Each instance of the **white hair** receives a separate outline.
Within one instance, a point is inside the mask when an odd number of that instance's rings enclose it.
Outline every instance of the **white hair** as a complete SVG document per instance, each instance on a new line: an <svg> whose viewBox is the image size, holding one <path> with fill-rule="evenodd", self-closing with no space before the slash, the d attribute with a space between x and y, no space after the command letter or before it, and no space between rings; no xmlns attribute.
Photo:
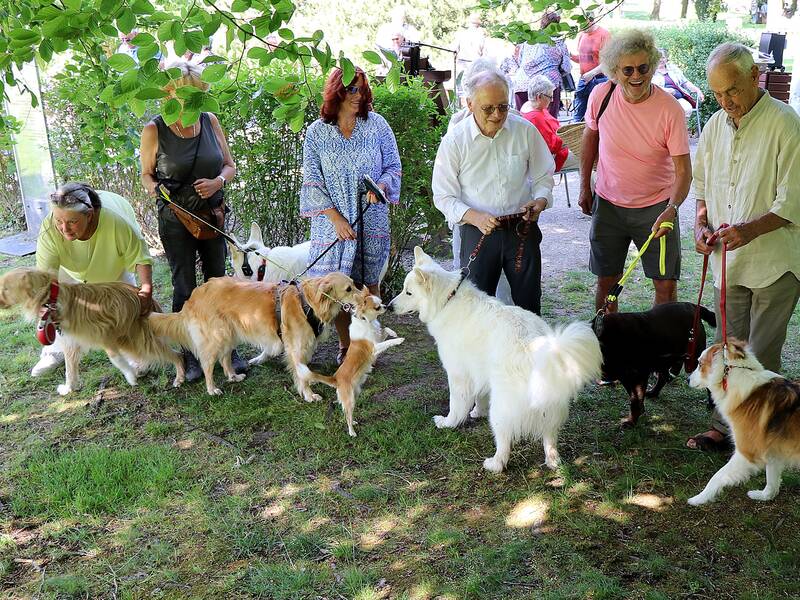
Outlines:
<svg viewBox="0 0 800 600"><path fill-rule="evenodd" d="M541 94L547 94L551 95L555 89L555 86L549 78L543 75L538 75L532 79L528 87L528 99L532 101Z"/></svg>
<svg viewBox="0 0 800 600"><path fill-rule="evenodd" d="M754 65L754 61L751 50L742 44L733 42L725 42L714 48L707 59L707 72L718 65L734 64L740 74L749 73Z"/></svg>
<svg viewBox="0 0 800 600"><path fill-rule="evenodd" d="M465 87L467 91L467 97L471 99L481 88L495 84L500 84L505 88L507 96L509 94L510 84L506 75L495 67L493 68L472 73L465 83Z"/></svg>

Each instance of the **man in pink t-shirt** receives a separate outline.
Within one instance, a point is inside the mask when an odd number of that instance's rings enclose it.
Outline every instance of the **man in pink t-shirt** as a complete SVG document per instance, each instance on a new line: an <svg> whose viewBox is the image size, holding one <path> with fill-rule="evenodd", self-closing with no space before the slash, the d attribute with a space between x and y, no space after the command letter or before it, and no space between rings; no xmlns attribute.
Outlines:
<svg viewBox="0 0 800 600"><path fill-rule="evenodd" d="M671 95L650 83L660 57L651 34L636 30L628 30L615 35L601 52L601 65L612 81L597 86L589 98L586 126L582 143L580 207L585 214L592 215L590 269L597 276L596 309L603 307L608 292L621 278L631 240L640 248L653 230L660 237L667 235L666 270L662 275L659 268L659 243L653 243L641 258L645 273L655 284L655 305L677 300L677 283L680 273L680 234L678 224L678 208L687 195L691 179L688 135L682 108ZM599 156L594 197L590 189L590 180L594 159ZM675 223L672 231L659 225L666 220ZM617 311L615 301L608 310Z"/></svg>

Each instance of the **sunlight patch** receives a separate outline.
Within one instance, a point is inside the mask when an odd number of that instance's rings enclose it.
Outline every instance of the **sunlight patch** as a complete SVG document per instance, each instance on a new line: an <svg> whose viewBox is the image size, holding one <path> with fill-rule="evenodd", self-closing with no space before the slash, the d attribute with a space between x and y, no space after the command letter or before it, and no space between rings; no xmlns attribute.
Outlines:
<svg viewBox="0 0 800 600"><path fill-rule="evenodd" d="M331 519L328 517L313 517L304 522L301 529L304 533L309 533L317 530L330 523L331 523Z"/></svg>
<svg viewBox="0 0 800 600"><path fill-rule="evenodd" d="M227 487L230 494L235 495L242 495L251 488L251 483L233 483Z"/></svg>
<svg viewBox="0 0 800 600"><path fill-rule="evenodd" d="M418 584L414 585L410 591L409 596L410 600L429 600L433 595L433 590L429 584ZM437 596L441 599L444 600L445 596Z"/></svg>
<svg viewBox="0 0 800 600"><path fill-rule="evenodd" d="M274 503L267 506L258 513L260 517L266 520L271 520L276 519L281 516L286 512L286 508L285 503L281 501L278 501Z"/></svg>
<svg viewBox="0 0 800 600"><path fill-rule="evenodd" d="M0 423L12 423L20 420L20 416L19 413L13 413L9 414L0 416Z"/></svg>
<svg viewBox="0 0 800 600"><path fill-rule="evenodd" d="M668 423L663 423L655 424L651 422L650 427L654 432L663 433L672 433L676 431L674 424Z"/></svg>
<svg viewBox="0 0 800 600"><path fill-rule="evenodd" d="M195 444L194 440L188 439L178 440L175 444L176 448L183 450L187 450L193 448Z"/></svg>
<svg viewBox="0 0 800 600"><path fill-rule="evenodd" d="M362 550L368 551L372 550L383 543L385 536L397 526L397 521L393 518L388 517L379 520L374 523L370 532L361 535L359 546Z"/></svg>
<svg viewBox="0 0 800 600"><path fill-rule="evenodd" d="M88 403L84 398L83 400L65 401L61 401L61 400L53 402L48 407L53 411L57 413L62 413L74 409L83 407Z"/></svg>
<svg viewBox="0 0 800 600"><path fill-rule="evenodd" d="M622 510L607 502L586 501L584 505L588 512L619 523L625 523L628 519L628 515Z"/></svg>
<svg viewBox="0 0 800 600"><path fill-rule="evenodd" d="M673 504L673 497L663 497L653 494L646 493L644 494L635 494L625 500L625 503L642 507L655 511L660 512Z"/></svg>
<svg viewBox="0 0 800 600"><path fill-rule="evenodd" d="M585 495L591 491L591 487L589 483L584 481L579 481L574 484L567 490L567 494L572 497L577 497Z"/></svg>
<svg viewBox="0 0 800 600"><path fill-rule="evenodd" d="M508 515L506 519L506 525L513 528L517 528L538 527L546 522L549 508L549 504L540 498L536 497L531 497L517 504Z"/></svg>

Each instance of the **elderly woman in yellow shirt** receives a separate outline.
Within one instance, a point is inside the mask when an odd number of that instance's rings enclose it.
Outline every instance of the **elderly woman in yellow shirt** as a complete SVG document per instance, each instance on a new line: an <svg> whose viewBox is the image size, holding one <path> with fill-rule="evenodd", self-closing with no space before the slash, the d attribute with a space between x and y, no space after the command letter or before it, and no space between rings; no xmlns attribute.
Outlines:
<svg viewBox="0 0 800 600"><path fill-rule="evenodd" d="M85 183L67 183L51 196L51 211L44 219L37 239L36 262L37 268L58 274L59 280L92 283L123 281L135 285L133 270L137 273L140 282L139 295L143 315L152 309L152 260L131 206L123 197L108 191L96 191ZM33 377L46 373L64 362L60 339L54 343L43 348L40 359L31 372Z"/></svg>

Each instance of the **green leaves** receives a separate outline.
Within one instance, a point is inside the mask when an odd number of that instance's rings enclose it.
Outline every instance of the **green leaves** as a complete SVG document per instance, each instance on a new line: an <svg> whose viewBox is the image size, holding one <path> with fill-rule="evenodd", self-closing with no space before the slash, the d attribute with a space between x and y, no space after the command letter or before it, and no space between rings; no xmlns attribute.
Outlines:
<svg viewBox="0 0 800 600"><path fill-rule="evenodd" d="M137 66L136 61L129 55L122 53L117 53L108 58L108 65L113 69L120 72L124 72Z"/></svg>
<svg viewBox="0 0 800 600"><path fill-rule="evenodd" d="M352 82L355 76L355 68L351 61L348 58L344 57L343 53L340 53L339 66L342 71L342 84L345 86L349 86Z"/></svg>
<svg viewBox="0 0 800 600"><path fill-rule="evenodd" d="M377 52L369 50L362 53L362 55L366 60L372 64L377 65L381 64L382 60L380 56Z"/></svg>
<svg viewBox="0 0 800 600"><path fill-rule="evenodd" d="M225 74L228 66L224 64L211 64L204 68L201 77L202 81L212 83L219 81Z"/></svg>

